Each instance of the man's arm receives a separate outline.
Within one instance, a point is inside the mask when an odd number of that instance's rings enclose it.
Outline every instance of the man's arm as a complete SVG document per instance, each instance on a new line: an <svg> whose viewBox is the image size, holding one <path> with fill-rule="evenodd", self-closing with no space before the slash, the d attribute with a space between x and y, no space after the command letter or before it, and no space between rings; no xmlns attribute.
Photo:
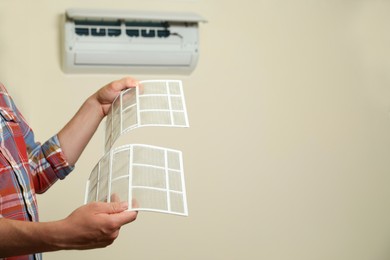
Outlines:
<svg viewBox="0 0 390 260"><path fill-rule="evenodd" d="M113 242L118 235L120 227L135 220L138 212L125 211L128 207L127 202L113 202L109 203L95 202L81 207L77 209L65 219L58 221L41 223L35 222L29 222L13 220L0 217L0 237L5 239L0 239L0 258L5 257L22 255L67 249L88 249L108 246ZM137 86L137 82L131 78L125 78L106 85L86 100L74 117L69 122L58 134L58 138L62 149L70 165L74 165L85 147L91 138L101 121L107 113L115 97L124 89Z"/></svg>
<svg viewBox="0 0 390 260"><path fill-rule="evenodd" d="M137 86L138 82L130 77L129 77L116 81L115 81L103 87L94 94L88 98L75 115L63 129L57 134L63 151L70 165L74 165L96 130L101 121L107 114L112 103L122 90Z"/></svg>
<svg viewBox="0 0 390 260"><path fill-rule="evenodd" d="M0 218L0 234L3 239L0 239L0 258L4 257L30 254L68 249L87 249L105 247L111 244L118 236L120 227L135 220L138 212L125 211L128 207L127 203L114 202L110 203L102 203L98 202L86 205L76 209L73 213L63 220L52 222L27 222Z"/></svg>

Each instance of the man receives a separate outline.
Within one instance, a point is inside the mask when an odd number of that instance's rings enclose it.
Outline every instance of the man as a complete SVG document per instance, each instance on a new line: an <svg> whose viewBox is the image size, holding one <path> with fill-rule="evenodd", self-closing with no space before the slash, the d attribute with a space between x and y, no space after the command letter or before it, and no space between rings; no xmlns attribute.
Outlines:
<svg viewBox="0 0 390 260"><path fill-rule="evenodd" d="M18 110L4 87L0 83L0 230L0 257L9 260L41 259L41 252L53 251L67 249L87 249L104 247L112 243L118 235L120 227L135 220L138 212L125 211L128 207L127 203L121 202L102 203L98 202L85 205L77 209L66 218L62 220L43 223L38 222L38 217L35 193L44 193L56 180L65 178L72 170L74 165L97 128L99 124L106 115L115 97L124 89L137 86L137 81L128 77L113 82L103 87L87 99L75 115L58 134L54 136L42 145L34 141L34 134Z"/></svg>

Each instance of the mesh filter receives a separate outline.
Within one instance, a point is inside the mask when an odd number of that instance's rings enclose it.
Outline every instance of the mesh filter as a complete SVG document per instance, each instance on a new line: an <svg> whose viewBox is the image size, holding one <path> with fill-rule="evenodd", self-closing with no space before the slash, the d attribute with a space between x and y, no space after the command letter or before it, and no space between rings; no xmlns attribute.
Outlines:
<svg viewBox="0 0 390 260"><path fill-rule="evenodd" d="M128 201L130 210L142 210L160 212L187 216L188 212L183 171L182 155L181 151L146 145L127 145L112 149L113 144L123 134L137 127L150 126L189 127L181 81L169 80L151 80L149 81L141 81L139 87L128 89L122 92L114 101L106 119L105 154L92 171L87 184L85 199L85 203L96 201L108 202L115 201Z"/></svg>
<svg viewBox="0 0 390 260"><path fill-rule="evenodd" d="M180 151L153 146L145 145L134 145L123 146L113 149L102 158L91 173L88 181L86 193L86 203L94 201L125 201L129 202L129 210L143 210L168 213L187 216L188 214L183 170L182 155Z"/></svg>
<svg viewBox="0 0 390 260"><path fill-rule="evenodd" d="M108 152L120 135L137 127L150 126L188 127L189 126L182 85L182 81L172 80L151 80L140 82L140 86L136 88L132 88L122 92L115 100L107 116L106 123L105 151Z"/></svg>

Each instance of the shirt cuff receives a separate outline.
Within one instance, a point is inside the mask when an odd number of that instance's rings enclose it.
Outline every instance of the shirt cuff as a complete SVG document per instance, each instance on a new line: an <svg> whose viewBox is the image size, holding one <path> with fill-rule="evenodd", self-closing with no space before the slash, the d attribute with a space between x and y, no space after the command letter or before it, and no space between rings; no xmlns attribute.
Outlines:
<svg viewBox="0 0 390 260"><path fill-rule="evenodd" d="M42 150L48 163L52 166L51 167L56 175L59 179L63 179L75 168L74 165L69 165L69 164L61 148L59 140L57 135L54 135L42 145Z"/></svg>

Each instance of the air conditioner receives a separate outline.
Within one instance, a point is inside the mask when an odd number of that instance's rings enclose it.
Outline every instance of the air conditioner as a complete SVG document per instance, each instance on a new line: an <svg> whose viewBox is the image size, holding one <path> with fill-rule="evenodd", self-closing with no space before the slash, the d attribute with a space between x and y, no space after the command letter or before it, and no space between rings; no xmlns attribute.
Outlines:
<svg viewBox="0 0 390 260"><path fill-rule="evenodd" d="M157 73L190 74L196 66L199 55L198 25L205 20L197 14L189 13L168 13L146 12L69 9L65 14L63 46L63 70L67 73L119 73L142 74Z"/></svg>

